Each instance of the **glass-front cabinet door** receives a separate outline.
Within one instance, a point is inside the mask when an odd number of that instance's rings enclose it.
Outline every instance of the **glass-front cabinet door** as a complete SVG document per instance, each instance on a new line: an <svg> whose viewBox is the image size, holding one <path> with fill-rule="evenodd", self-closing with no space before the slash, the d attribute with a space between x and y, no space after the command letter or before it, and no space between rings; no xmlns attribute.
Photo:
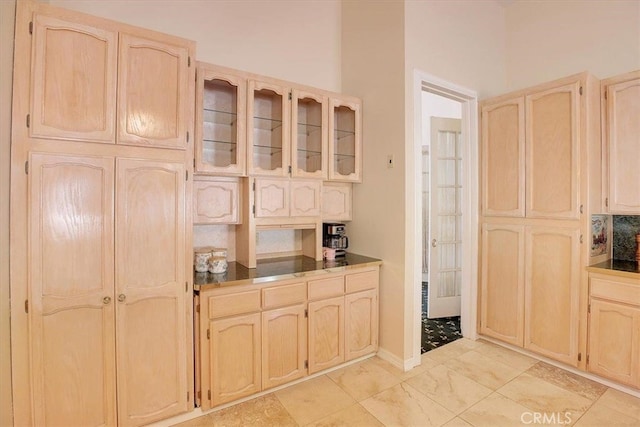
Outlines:
<svg viewBox="0 0 640 427"><path fill-rule="evenodd" d="M248 130L247 143L249 154L247 158L249 174L257 175L288 176L290 163L289 145L290 131L290 113L289 90L281 86L257 81L249 80L248 87L247 125Z"/></svg>
<svg viewBox="0 0 640 427"><path fill-rule="evenodd" d="M246 102L246 80L241 77L219 71L214 67L200 64L197 71L196 112L196 135L195 168L197 173L212 173L218 175L246 175L246 124L245 120Z"/></svg>
<svg viewBox="0 0 640 427"><path fill-rule="evenodd" d="M297 177L320 178L327 178L327 124L328 119L327 98L320 95L293 89L292 94L292 145L291 154L292 176Z"/></svg>
<svg viewBox="0 0 640 427"><path fill-rule="evenodd" d="M361 123L361 106L360 102L330 98L329 103L329 180L355 182L361 182L362 178Z"/></svg>

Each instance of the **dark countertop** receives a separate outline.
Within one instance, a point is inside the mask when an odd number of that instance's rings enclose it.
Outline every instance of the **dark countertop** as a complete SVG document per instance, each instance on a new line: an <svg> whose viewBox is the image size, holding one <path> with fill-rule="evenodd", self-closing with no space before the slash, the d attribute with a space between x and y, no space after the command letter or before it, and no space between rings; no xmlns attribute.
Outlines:
<svg viewBox="0 0 640 427"><path fill-rule="evenodd" d="M610 258L610 260L589 266L586 270L594 272L617 275L617 276L634 278L640 280L640 267L637 262L633 261L615 260Z"/></svg>
<svg viewBox="0 0 640 427"><path fill-rule="evenodd" d="M381 265L381 260L351 253L347 253L345 257L340 257L333 261L317 261L312 258L304 256L296 256L258 260L256 268L250 269L237 262L229 262L227 272L219 274L205 273L194 273L194 289L199 290L207 288L232 286L244 284L254 284L286 279L312 276L344 271L353 268Z"/></svg>

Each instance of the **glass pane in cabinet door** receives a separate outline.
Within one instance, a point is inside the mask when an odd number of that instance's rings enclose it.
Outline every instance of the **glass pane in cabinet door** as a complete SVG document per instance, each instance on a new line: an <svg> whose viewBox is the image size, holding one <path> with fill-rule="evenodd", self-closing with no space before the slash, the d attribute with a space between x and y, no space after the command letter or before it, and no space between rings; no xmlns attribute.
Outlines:
<svg viewBox="0 0 640 427"><path fill-rule="evenodd" d="M323 134L322 119L323 104L314 99L308 98L298 99L298 107L297 115L298 119L297 128L297 167L300 171L308 173L316 172L322 169L322 138Z"/></svg>
<svg viewBox="0 0 640 427"><path fill-rule="evenodd" d="M334 133L333 137L334 151L334 157L332 160L334 163L334 170L339 174L345 176L355 173L356 147L356 132L355 111L345 106L341 106L334 109Z"/></svg>
<svg viewBox="0 0 640 427"><path fill-rule="evenodd" d="M238 164L238 140L237 87L225 81L215 79L204 82L203 110L203 136L202 161L216 167L227 167Z"/></svg>
<svg viewBox="0 0 640 427"><path fill-rule="evenodd" d="M258 168L264 170L275 170L283 167L283 119L282 115L283 107L283 101L282 96L271 90L264 89L254 91L253 144L253 162L254 168Z"/></svg>

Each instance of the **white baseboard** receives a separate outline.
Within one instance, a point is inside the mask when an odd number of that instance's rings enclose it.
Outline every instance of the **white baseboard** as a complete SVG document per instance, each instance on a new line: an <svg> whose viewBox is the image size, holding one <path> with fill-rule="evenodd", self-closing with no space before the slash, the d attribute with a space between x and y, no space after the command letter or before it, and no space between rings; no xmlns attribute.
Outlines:
<svg viewBox="0 0 640 427"><path fill-rule="evenodd" d="M395 367L405 372L410 370L417 366L421 364L421 360L419 357L417 361L413 358L411 358L404 360L400 358L394 354L380 347L378 349L377 356L393 365Z"/></svg>

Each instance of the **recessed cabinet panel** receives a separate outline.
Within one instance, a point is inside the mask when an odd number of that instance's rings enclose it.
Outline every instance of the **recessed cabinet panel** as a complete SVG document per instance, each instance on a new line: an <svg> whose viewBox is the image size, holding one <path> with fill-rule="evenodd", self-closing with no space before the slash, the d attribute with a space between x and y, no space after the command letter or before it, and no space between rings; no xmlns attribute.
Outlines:
<svg viewBox="0 0 640 427"><path fill-rule="evenodd" d="M31 136L111 143L115 142L116 69L117 59L117 33L83 24L36 14L34 18L33 40L34 46L32 83Z"/></svg>
<svg viewBox="0 0 640 427"><path fill-rule="evenodd" d="M117 159L116 202L116 304L118 364L118 391L119 423L126 425L138 425L169 417L187 411L187 342L185 268L185 175L183 163L170 163L147 160Z"/></svg>
<svg viewBox="0 0 640 427"><path fill-rule="evenodd" d="M484 215L524 217L525 213L524 199L525 177L525 130L524 97L518 97L510 100L483 106L482 111L482 207Z"/></svg>
<svg viewBox="0 0 640 427"><path fill-rule="evenodd" d="M321 200L321 181L313 180L291 180L290 184L291 196L291 209L290 216L297 217L319 217L321 212L320 206Z"/></svg>
<svg viewBox="0 0 640 427"><path fill-rule="evenodd" d="M29 188L30 213L29 296L29 341L31 349L31 374L33 380L33 425L115 425L116 419L115 340L113 274L113 194L114 162L112 158L88 157L61 155L33 154L30 159Z"/></svg>
<svg viewBox="0 0 640 427"><path fill-rule="evenodd" d="M335 298L308 303L309 319L309 374L314 373L337 365L345 361L344 346L344 337L345 323L344 316L345 300L343 296Z"/></svg>
<svg viewBox="0 0 640 427"><path fill-rule="evenodd" d="M525 348L573 366L577 366L580 275L580 228L565 228L546 226L526 226L525 265Z"/></svg>
<svg viewBox="0 0 640 427"><path fill-rule="evenodd" d="M352 220L352 183L340 183L324 182L322 188L322 219L325 221L348 221Z"/></svg>
<svg viewBox="0 0 640 427"><path fill-rule="evenodd" d="M527 217L559 219L579 219L579 149L578 131L579 115L578 99L580 82L571 84L526 96L527 145L526 168L526 189Z"/></svg>
<svg viewBox="0 0 640 427"><path fill-rule="evenodd" d="M327 122L328 118L326 97L297 90L292 90L292 151L291 156L292 176L301 177L326 178Z"/></svg>
<svg viewBox="0 0 640 427"><path fill-rule="evenodd" d="M193 198L194 206L193 219L195 224L235 224L240 221L239 204L240 193L239 182L235 181L197 180L193 184Z"/></svg>
<svg viewBox="0 0 640 427"><path fill-rule="evenodd" d="M481 311L480 332L518 346L523 346L524 322L524 286L525 282L524 249L524 227L519 225L507 225L485 224L482 231L481 272Z"/></svg>
<svg viewBox="0 0 640 427"><path fill-rule="evenodd" d="M122 33L120 37L119 53L118 92L118 143L173 148L186 148L190 106L188 59L189 55L188 48Z"/></svg>
<svg viewBox="0 0 640 427"><path fill-rule="evenodd" d="M376 351L378 344L378 312L377 289L345 295L345 360L351 360L356 358Z"/></svg>
<svg viewBox="0 0 640 427"><path fill-rule="evenodd" d="M288 175L290 134L290 103L288 99L288 91L283 87L255 81L248 81L248 104L247 119L248 127L247 144L249 152L248 157L248 165L249 173L260 175L267 175L284 176Z"/></svg>
<svg viewBox="0 0 640 427"><path fill-rule="evenodd" d="M640 171L638 160L640 156L640 77L631 80L608 86L607 91L606 111L607 123L606 122L609 160L609 211L613 213L630 214L640 214Z"/></svg>
<svg viewBox="0 0 640 427"><path fill-rule="evenodd" d="M246 170L246 80L241 77L219 72L213 66L199 65L198 70L198 75L196 95L196 148L195 152L196 164L196 170L200 172L227 175L244 175Z"/></svg>
<svg viewBox="0 0 640 427"><path fill-rule="evenodd" d="M329 133L330 137L329 148L329 179L339 181L361 182L362 177L361 174L362 165L361 150L361 104L353 102L344 102L338 99L332 98L329 101Z"/></svg>
<svg viewBox="0 0 640 427"><path fill-rule="evenodd" d="M290 183L288 180L268 179L255 179L255 217L285 217L289 216L290 210Z"/></svg>

